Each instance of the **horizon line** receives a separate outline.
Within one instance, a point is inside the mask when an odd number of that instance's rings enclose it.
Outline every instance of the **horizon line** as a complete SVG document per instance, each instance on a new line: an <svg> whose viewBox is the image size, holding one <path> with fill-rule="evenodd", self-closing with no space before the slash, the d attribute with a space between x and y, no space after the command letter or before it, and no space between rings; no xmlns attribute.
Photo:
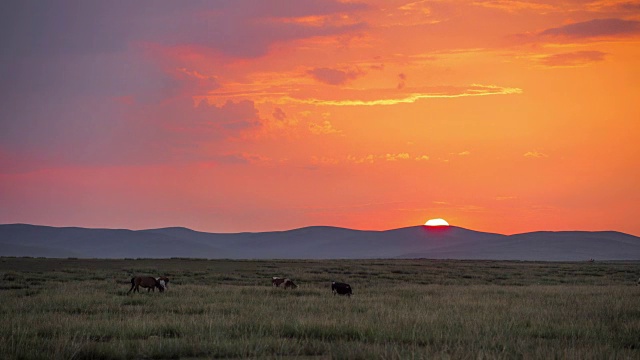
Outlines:
<svg viewBox="0 0 640 360"><path fill-rule="evenodd" d="M357 229L340 226L328 225L310 225L280 230L248 231L224 232L217 232L197 230L184 226L171 226L152 228L142 228L138 229L122 228L73 226L63 226L47 225L27 223L0 223L0 226L22 225L54 228L61 229L67 228L72 229L105 230L144 231L148 231L170 229L184 229L195 232L211 234L248 234L285 232L311 228L320 228L322 227L355 231L368 232L383 232L400 230L405 229L421 227L448 228L456 228L476 232L508 236L512 236L526 234L541 232L551 232L555 233L562 232L585 232L589 233L610 232L614 232L628 235L636 237L640 237L640 235L637 235L617 230L560 230L536 230L512 233L508 234L490 231L476 230L451 224L438 226L429 226L422 224L406 226L381 230L363 229Z"/></svg>

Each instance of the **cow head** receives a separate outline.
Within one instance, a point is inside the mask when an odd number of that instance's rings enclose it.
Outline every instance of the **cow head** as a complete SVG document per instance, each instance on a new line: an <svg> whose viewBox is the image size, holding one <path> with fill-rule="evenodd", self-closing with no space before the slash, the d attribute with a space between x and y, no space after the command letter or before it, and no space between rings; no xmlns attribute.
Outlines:
<svg viewBox="0 0 640 360"><path fill-rule="evenodd" d="M165 277L166 276L162 276L157 278L156 277L156 281L162 286L162 291L167 290L168 288L168 286L169 278Z"/></svg>

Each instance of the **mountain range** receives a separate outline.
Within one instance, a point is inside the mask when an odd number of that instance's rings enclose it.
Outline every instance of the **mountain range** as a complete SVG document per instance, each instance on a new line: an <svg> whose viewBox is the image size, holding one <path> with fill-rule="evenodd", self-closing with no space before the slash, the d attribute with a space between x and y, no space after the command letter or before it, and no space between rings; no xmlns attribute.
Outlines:
<svg viewBox="0 0 640 360"><path fill-rule="evenodd" d="M465 259L548 261L620 260L640 260L640 237L614 231L543 231L509 235L475 231L454 226L440 227L417 226L381 231L367 231L325 226L315 226L283 231L244 233L206 233L178 227L142 230L110 229L99 229L72 227L54 227L24 224L0 224L0 256L21 256L63 258L71 257L84 258L168 258L175 257L221 259L351 259L394 258Z"/></svg>

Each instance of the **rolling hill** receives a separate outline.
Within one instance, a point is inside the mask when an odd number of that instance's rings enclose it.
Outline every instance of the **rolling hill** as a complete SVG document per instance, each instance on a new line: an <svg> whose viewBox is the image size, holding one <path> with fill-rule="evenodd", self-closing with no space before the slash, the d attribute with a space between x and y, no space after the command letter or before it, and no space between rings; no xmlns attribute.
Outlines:
<svg viewBox="0 0 640 360"><path fill-rule="evenodd" d="M463 259L556 261L612 260L640 260L640 237L613 231L589 232L585 231L535 232L511 235L480 232L453 226L433 228L418 226L382 231L366 231L324 226L315 226L284 231L249 233L206 233L178 227L143 230L109 229L97 229L70 227L55 227L21 224L0 224L0 256L64 257L93 258L161 258L178 257L193 258L262 259L343 259L398 258Z"/></svg>

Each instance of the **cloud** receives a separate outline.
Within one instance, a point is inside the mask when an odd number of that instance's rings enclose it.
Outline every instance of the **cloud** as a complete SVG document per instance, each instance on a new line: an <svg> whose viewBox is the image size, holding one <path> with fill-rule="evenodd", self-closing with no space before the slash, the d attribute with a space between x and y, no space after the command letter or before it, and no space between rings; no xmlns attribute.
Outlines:
<svg viewBox="0 0 640 360"><path fill-rule="evenodd" d="M627 20L615 18L608 18L606 19L595 19L587 21L570 24L559 27L547 29L540 33L541 36L561 37L565 37L577 39L584 38L593 38L610 36L640 34L640 21L632 20Z"/></svg>
<svg viewBox="0 0 640 360"><path fill-rule="evenodd" d="M460 156L466 156L470 155L470 152L468 151L464 151L457 154Z"/></svg>
<svg viewBox="0 0 640 360"><path fill-rule="evenodd" d="M387 153L385 156L386 161L393 161L402 160L406 160L410 158L410 156L408 153L404 153L392 154Z"/></svg>
<svg viewBox="0 0 640 360"><path fill-rule="evenodd" d="M545 158L549 156L545 154L540 152L534 151L530 151L523 154L523 156L529 158Z"/></svg>
<svg viewBox="0 0 640 360"><path fill-rule="evenodd" d="M328 68L315 68L307 72L317 80L323 83L331 85L341 85L364 74L357 70L346 70L346 71Z"/></svg>
<svg viewBox="0 0 640 360"><path fill-rule="evenodd" d="M272 114L275 119L279 121L284 121L287 117L286 113L280 108L275 108L273 114Z"/></svg>
<svg viewBox="0 0 640 360"><path fill-rule="evenodd" d="M377 160L376 159L378 156L371 154L370 154L363 157L357 157L353 155L348 155L347 157L347 161L352 162L357 164L366 163L373 163Z"/></svg>
<svg viewBox="0 0 640 360"><path fill-rule="evenodd" d="M618 0L602 0L600 1L595 1L588 4L587 7L590 11L600 12L615 11L640 11L640 2L636 1Z"/></svg>
<svg viewBox="0 0 640 360"><path fill-rule="evenodd" d="M187 94L194 94L205 93L219 88L221 86L216 76L210 75L206 75L194 70L192 70L182 67L176 69L176 79L180 81Z"/></svg>
<svg viewBox="0 0 640 360"><path fill-rule="evenodd" d="M372 164L378 161L382 161L393 162L405 160L422 161L428 161L430 156L424 155L419 155L413 158L410 153L387 153L385 154L370 154L360 157L352 155L348 155L346 160L349 162L359 164L368 163Z"/></svg>
<svg viewBox="0 0 640 360"><path fill-rule="evenodd" d="M334 134L341 133L341 131L334 128L332 124L328 121L326 120L319 124L313 123L309 123L309 131L314 134L319 135Z"/></svg>
<svg viewBox="0 0 640 360"><path fill-rule="evenodd" d="M24 121L3 122L0 134L4 151L14 158L29 158L33 168L73 165L85 166L122 165L144 165L166 163L185 163L206 160L208 147L221 147L227 141L255 133L262 128L263 121L251 101L229 102L219 106L211 106L204 101L195 106L191 98L179 98L157 105L131 104L115 99L108 101L101 98L83 98L76 101L57 102L57 98L43 99L22 113Z"/></svg>
<svg viewBox="0 0 640 360"><path fill-rule="evenodd" d="M340 163L340 160L334 158L328 157L324 157L312 156L311 159L311 163L316 166L321 165L336 165Z"/></svg>
<svg viewBox="0 0 640 360"><path fill-rule="evenodd" d="M406 78L407 78L405 74L404 73L400 73L399 75L398 73L399 81L399 82L397 86L397 90L398 88L399 90L404 88L406 84Z"/></svg>
<svg viewBox="0 0 640 360"><path fill-rule="evenodd" d="M552 5L533 2L520 1L494 0L492 1L483 1L473 2L473 5L478 6L497 9L509 12L526 11L530 11L545 12L556 9Z"/></svg>
<svg viewBox="0 0 640 360"><path fill-rule="evenodd" d="M352 99L342 100L309 98L303 99L288 97L278 100L285 103L289 102L309 104L323 106L368 106L391 105L413 103L422 99L445 98L453 98L479 96L521 94L523 89L517 88L511 88L492 85L484 85L474 84L466 88L450 87L435 89L431 92L419 92L409 93L403 97L394 97L371 99Z"/></svg>
<svg viewBox="0 0 640 360"><path fill-rule="evenodd" d="M214 162L228 164L241 164L260 163L271 162L271 158L264 156L256 154L246 153L234 153L232 154L227 154L215 157L213 159Z"/></svg>
<svg viewBox="0 0 640 360"><path fill-rule="evenodd" d="M607 53L602 52L598 51L576 51L578 52L573 52L556 54L550 55L543 58L540 61L543 65L551 67L570 66L578 66L587 64L592 62L596 62L603 61Z"/></svg>

